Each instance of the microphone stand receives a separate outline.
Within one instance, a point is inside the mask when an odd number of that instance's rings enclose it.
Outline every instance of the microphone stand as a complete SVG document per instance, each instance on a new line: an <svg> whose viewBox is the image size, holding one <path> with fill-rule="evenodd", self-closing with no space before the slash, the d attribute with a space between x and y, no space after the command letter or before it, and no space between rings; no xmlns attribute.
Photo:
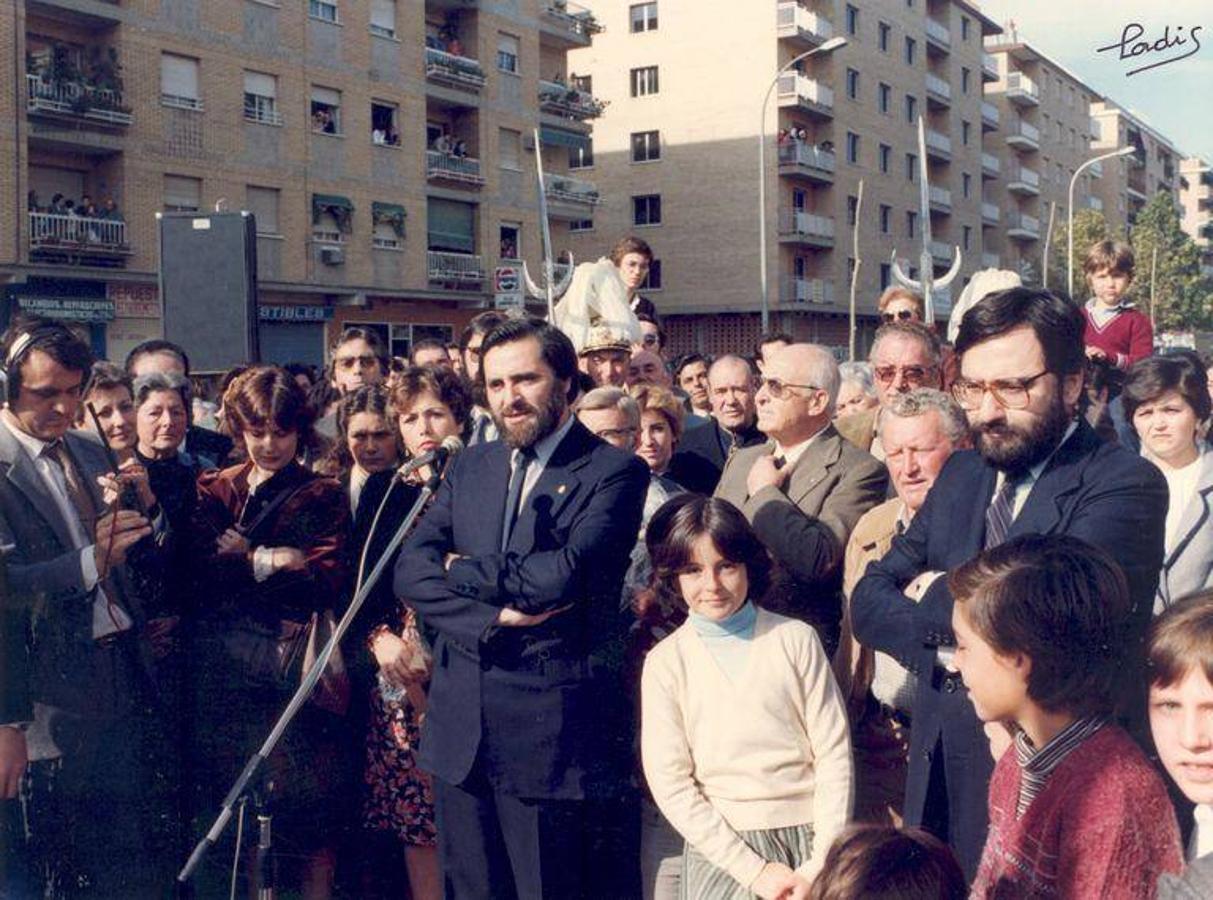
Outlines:
<svg viewBox="0 0 1213 900"><path fill-rule="evenodd" d="M234 810L260 766L272 753L288 727L313 691L337 646L342 639L394 553L439 486L444 472L439 469L427 480L412 507L371 571L358 589L327 642L261 746L250 758L223 801L220 812L206 835L199 840L185 865L177 876L179 884L188 881L207 851L216 843L230 821Z"/></svg>

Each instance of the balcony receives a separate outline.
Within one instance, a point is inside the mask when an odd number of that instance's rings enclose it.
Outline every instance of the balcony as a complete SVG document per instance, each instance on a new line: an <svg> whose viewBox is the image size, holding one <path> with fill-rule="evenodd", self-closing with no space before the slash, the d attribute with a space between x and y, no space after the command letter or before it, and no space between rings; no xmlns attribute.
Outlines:
<svg viewBox="0 0 1213 900"><path fill-rule="evenodd" d="M983 82L995 82L999 80L999 68L997 60L994 54L983 51L981 61L981 73Z"/></svg>
<svg viewBox="0 0 1213 900"><path fill-rule="evenodd" d="M1087 171L1093 178L1102 178L1103 174L1103 161L1096 161L1088 167Z"/></svg>
<svg viewBox="0 0 1213 900"><path fill-rule="evenodd" d="M124 267L131 251L127 242L126 223L119 220L28 212L30 261L96 267Z"/></svg>
<svg viewBox="0 0 1213 900"><path fill-rule="evenodd" d="M29 0L28 11L50 17L61 17L63 21L70 21L74 26L97 30L105 30L123 21L124 13L119 0L44 0Z"/></svg>
<svg viewBox="0 0 1213 900"><path fill-rule="evenodd" d="M832 89L811 78L795 72L790 72L778 77L778 106L798 108L810 113L829 118L833 116L834 95Z"/></svg>
<svg viewBox="0 0 1213 900"><path fill-rule="evenodd" d="M781 304L799 304L832 305L834 301L834 286L832 282L822 279L793 278L784 279L781 285L780 300Z"/></svg>
<svg viewBox="0 0 1213 900"><path fill-rule="evenodd" d="M802 141L788 141L778 146L779 174L795 177L802 177L812 181L828 184L832 183L836 166L836 158L834 153Z"/></svg>
<svg viewBox="0 0 1213 900"><path fill-rule="evenodd" d="M932 129L926 129L925 134L926 149L928 158L938 162L949 162L952 157L952 147L950 137Z"/></svg>
<svg viewBox="0 0 1213 900"><path fill-rule="evenodd" d="M1000 114L997 106L987 101L983 101L981 105L982 128L983 132L993 131L998 129L1000 124Z"/></svg>
<svg viewBox="0 0 1213 900"><path fill-rule="evenodd" d="M569 0L541 0L541 9L539 19L541 42L554 44L565 49L589 46L593 35L604 30L591 11Z"/></svg>
<svg viewBox="0 0 1213 900"><path fill-rule="evenodd" d="M479 92L486 80L484 72L478 60L449 53L435 48L427 47L425 51L426 78L431 82L468 91Z"/></svg>
<svg viewBox="0 0 1213 900"><path fill-rule="evenodd" d="M427 266L428 280L432 282L442 282L454 285L479 285L485 277L481 256L463 253L436 251L427 251Z"/></svg>
<svg viewBox="0 0 1213 900"><path fill-rule="evenodd" d="M1006 139L1008 145L1017 149L1030 152L1040 150L1040 132L1035 126L1020 119L1008 123Z"/></svg>
<svg viewBox="0 0 1213 900"><path fill-rule="evenodd" d="M996 269L1001 268L1001 260L999 254L995 253L987 253L983 252L981 257L982 263L982 267L988 269Z"/></svg>
<svg viewBox="0 0 1213 900"><path fill-rule="evenodd" d="M438 150L426 150L426 177L429 182L441 183L443 182L478 188L486 182L481 172L481 164L479 159L463 156L458 156Z"/></svg>
<svg viewBox="0 0 1213 900"><path fill-rule="evenodd" d="M937 56L943 56L949 53L951 48L950 32L948 26L929 16L925 20L925 26L926 46L929 54Z"/></svg>
<svg viewBox="0 0 1213 900"><path fill-rule="evenodd" d="M834 218L812 214L804 210L786 208L781 210L779 224L779 238L782 243L788 243L817 248L830 248L834 247L835 231L835 223Z"/></svg>
<svg viewBox="0 0 1213 900"><path fill-rule="evenodd" d="M926 93L928 104L940 108L950 107L951 99L951 87L948 82L930 73L926 73L925 79Z"/></svg>
<svg viewBox="0 0 1213 900"><path fill-rule="evenodd" d="M1000 209L997 204L989 202L982 202L982 220L984 225L997 226L1000 222Z"/></svg>
<svg viewBox="0 0 1213 900"><path fill-rule="evenodd" d="M605 103L595 98L590 93L560 83L541 80L539 83L538 98L541 113L558 117L563 120L571 120L580 122L599 117L605 108Z"/></svg>
<svg viewBox="0 0 1213 900"><path fill-rule="evenodd" d="M945 241L936 240L932 240L929 245L929 250L935 264L939 266L946 267L951 265L956 249L953 245Z"/></svg>
<svg viewBox="0 0 1213 900"><path fill-rule="evenodd" d="M1100 120L1094 117L1089 118L1088 132L1092 139L1092 140L1097 142L1102 140L1102 130Z"/></svg>
<svg viewBox="0 0 1213 900"><path fill-rule="evenodd" d="M560 174L544 173L544 184L547 197L549 214L553 219L569 221L590 218L596 205L600 202L599 190L593 182Z"/></svg>
<svg viewBox="0 0 1213 900"><path fill-rule="evenodd" d="M1039 239L1040 231L1039 219L1013 209L1007 216L1007 235L1014 240L1034 241Z"/></svg>
<svg viewBox="0 0 1213 900"><path fill-rule="evenodd" d="M1007 181L1007 191L1017 193L1027 196L1037 196L1040 191L1040 174L1034 170L1020 166L1014 168L1008 172Z"/></svg>
<svg viewBox="0 0 1213 900"><path fill-rule="evenodd" d="M952 209L952 198L950 190L932 184L929 188L929 206L932 212L947 213L951 213Z"/></svg>
<svg viewBox="0 0 1213 900"><path fill-rule="evenodd" d="M81 81L64 81L52 82L37 74L26 74L27 110L30 115L95 124L104 127L127 127L133 122L130 109L122 105L122 95L116 91L98 88Z"/></svg>
<svg viewBox="0 0 1213 900"><path fill-rule="evenodd" d="M1143 189L1131 183L1126 186L1126 191L1129 198L1134 201L1143 203L1147 201L1148 197Z"/></svg>
<svg viewBox="0 0 1213 900"><path fill-rule="evenodd" d="M1009 72L1007 78L1007 86L1006 90L1007 98L1010 102L1019 106L1028 107L1039 105L1039 88L1033 81L1021 72Z"/></svg>
<svg viewBox="0 0 1213 900"><path fill-rule="evenodd" d="M1103 200L1100 197L1092 195L1087 195L1084 200L1082 205L1086 208L1102 212L1104 208Z"/></svg>
<svg viewBox="0 0 1213 900"><path fill-rule="evenodd" d="M986 152L982 152L982 172L983 178L992 179L997 178L1000 173L1000 161L998 157Z"/></svg>
<svg viewBox="0 0 1213 900"><path fill-rule="evenodd" d="M781 0L777 7L777 37L801 45L806 49L817 46L833 36L832 23L817 13L810 11L793 0Z"/></svg>

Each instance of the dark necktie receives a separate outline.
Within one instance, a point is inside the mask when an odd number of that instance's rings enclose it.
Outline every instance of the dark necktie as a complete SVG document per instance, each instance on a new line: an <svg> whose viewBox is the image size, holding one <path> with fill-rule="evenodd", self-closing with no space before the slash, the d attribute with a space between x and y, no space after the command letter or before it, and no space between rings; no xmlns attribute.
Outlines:
<svg viewBox="0 0 1213 900"><path fill-rule="evenodd" d="M996 494L986 513L986 528L983 549L988 549L1001 545L1006 539L1014 518L1014 508L1013 503L1015 492L1019 484L1019 479L1008 475L1005 479L1002 487Z"/></svg>
<svg viewBox="0 0 1213 900"><path fill-rule="evenodd" d="M528 448L516 452L517 456L509 482L503 520L503 525L501 539L501 551L505 553L513 528L518 516L521 496L526 474L535 457L534 449Z"/></svg>

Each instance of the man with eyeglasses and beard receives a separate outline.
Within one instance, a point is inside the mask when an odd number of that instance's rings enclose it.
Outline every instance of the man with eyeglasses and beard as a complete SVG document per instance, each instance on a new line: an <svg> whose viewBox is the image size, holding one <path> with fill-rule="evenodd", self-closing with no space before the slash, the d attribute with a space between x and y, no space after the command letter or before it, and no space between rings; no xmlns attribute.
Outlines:
<svg viewBox="0 0 1213 900"><path fill-rule="evenodd" d="M598 439L569 412L577 375L577 357L571 341L555 327L534 319L511 319L487 334L481 347L481 380L502 440L472 447L455 460L433 503L402 551L395 574L395 593L414 605L427 627L436 631L435 664L418 759L433 775L440 853L448 894L459 898L629 896L639 895L638 810L626 801L631 757L630 698L618 688L621 645L630 623L619 603L622 580L639 527L650 472L638 457Z"/></svg>
<svg viewBox="0 0 1213 900"><path fill-rule="evenodd" d="M917 322L897 320L885 324L877 330L869 358L872 367L879 406L841 419L836 424L840 435L878 459L884 460L884 453L879 436L881 410L889 405L894 397L918 388L942 388L942 348L939 340L931 330Z"/></svg>
<svg viewBox="0 0 1213 900"><path fill-rule="evenodd" d="M1133 652L1149 620L1162 557L1167 484L1148 462L1118 446L1102 443L1080 415L1084 365L1083 316L1076 306L1047 292L1018 287L988 295L964 315L956 345L961 372L951 391L967 414L977 450L956 453L941 472L920 511L882 559L870 564L851 597L850 615L856 638L864 645L891 655L918 677L905 804L905 824L926 827L952 846L970 879L975 872L988 829L987 794L993 764L991 740L1006 744L1000 725L984 731L959 676L949 665L955 642L951 627L953 601L943 575L981 552L1022 534L1064 534L1078 537L1115 555L1126 575L1134 605L1123 648L1127 684L1134 673ZM1032 751L1044 762L1050 744Z"/></svg>
<svg viewBox="0 0 1213 900"><path fill-rule="evenodd" d="M842 566L846 544L859 518L885 498L887 470L869 455L843 440L831 424L841 377L836 360L826 348L809 344L793 344L768 351L756 399L758 427L768 439L765 443L737 451L723 470L715 495L740 508L783 571L764 603L768 609L806 621L816 629L828 654L834 655L840 634Z"/></svg>

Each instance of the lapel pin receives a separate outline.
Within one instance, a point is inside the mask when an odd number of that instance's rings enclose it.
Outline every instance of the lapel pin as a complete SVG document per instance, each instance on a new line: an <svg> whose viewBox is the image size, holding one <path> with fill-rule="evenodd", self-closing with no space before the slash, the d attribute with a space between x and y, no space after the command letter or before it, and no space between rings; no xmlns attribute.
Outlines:
<svg viewBox="0 0 1213 900"><path fill-rule="evenodd" d="M557 488L557 494L561 495L565 493L566 489L566 484L560 484Z"/></svg>

